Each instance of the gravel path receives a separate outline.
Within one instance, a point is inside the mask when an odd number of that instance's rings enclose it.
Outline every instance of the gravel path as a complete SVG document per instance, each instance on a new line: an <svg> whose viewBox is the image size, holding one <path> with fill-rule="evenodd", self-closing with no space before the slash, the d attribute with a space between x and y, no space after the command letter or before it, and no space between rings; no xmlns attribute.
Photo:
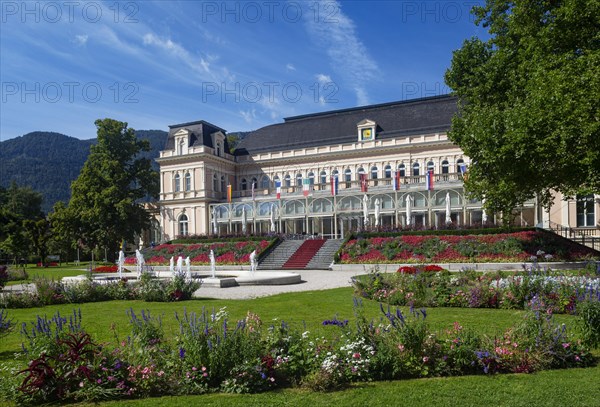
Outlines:
<svg viewBox="0 0 600 407"><path fill-rule="evenodd" d="M269 296L289 292L295 292L319 290L351 286L351 278L357 275L366 273L366 271L358 271L354 270L342 271L320 270L285 270L300 274L302 282L297 284L283 285L260 285L240 286L224 288L208 287L201 287L194 293L194 297L199 298L240 299L248 299ZM5 286L4 292L10 292L35 291L35 287L32 283L22 285Z"/></svg>
<svg viewBox="0 0 600 407"><path fill-rule="evenodd" d="M297 284L283 285L240 286L224 288L201 287L193 294L197 298L240 299L249 299L274 295L282 293L318 290L323 290L342 287L351 287L351 277L360 274L364 274L364 272L316 270L285 270L297 273L301 275L302 282Z"/></svg>

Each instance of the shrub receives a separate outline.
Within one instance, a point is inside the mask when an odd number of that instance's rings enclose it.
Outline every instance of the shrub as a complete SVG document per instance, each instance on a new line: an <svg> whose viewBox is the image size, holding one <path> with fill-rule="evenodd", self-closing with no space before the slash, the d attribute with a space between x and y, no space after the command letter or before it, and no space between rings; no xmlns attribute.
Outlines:
<svg viewBox="0 0 600 407"><path fill-rule="evenodd" d="M3 289L7 282L9 278L8 270L7 266L0 266L0 290Z"/></svg>
<svg viewBox="0 0 600 407"><path fill-rule="evenodd" d="M579 302L576 309L580 321L579 325L582 336L582 339L585 344L591 347L596 348L600 347L600 302L598 298L595 300L589 299Z"/></svg>

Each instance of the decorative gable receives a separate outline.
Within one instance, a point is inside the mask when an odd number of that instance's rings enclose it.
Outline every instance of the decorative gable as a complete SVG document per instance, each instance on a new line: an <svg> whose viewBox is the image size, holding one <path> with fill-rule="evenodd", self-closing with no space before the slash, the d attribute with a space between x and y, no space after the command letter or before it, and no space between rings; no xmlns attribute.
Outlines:
<svg viewBox="0 0 600 407"><path fill-rule="evenodd" d="M377 124L373 121L368 119L364 119L357 124L357 128L358 140L360 142L370 141L375 140L376 134L376 130Z"/></svg>
<svg viewBox="0 0 600 407"><path fill-rule="evenodd" d="M181 129L174 134L175 145L176 155L183 155L188 150L189 144L189 131L186 129Z"/></svg>

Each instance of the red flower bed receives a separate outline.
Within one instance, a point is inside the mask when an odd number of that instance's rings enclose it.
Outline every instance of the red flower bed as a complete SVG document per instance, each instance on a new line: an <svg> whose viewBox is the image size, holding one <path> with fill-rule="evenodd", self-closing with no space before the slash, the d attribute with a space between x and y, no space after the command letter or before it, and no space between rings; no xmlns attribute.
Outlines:
<svg viewBox="0 0 600 407"><path fill-rule="evenodd" d="M116 273L118 270L118 266L116 265L112 265L110 266L99 266L94 269L93 272L102 273Z"/></svg>
<svg viewBox="0 0 600 407"><path fill-rule="evenodd" d="M437 272L445 270L441 267L437 265L426 265L425 267L417 266L401 266L397 271L398 273L409 274L415 274L418 272Z"/></svg>

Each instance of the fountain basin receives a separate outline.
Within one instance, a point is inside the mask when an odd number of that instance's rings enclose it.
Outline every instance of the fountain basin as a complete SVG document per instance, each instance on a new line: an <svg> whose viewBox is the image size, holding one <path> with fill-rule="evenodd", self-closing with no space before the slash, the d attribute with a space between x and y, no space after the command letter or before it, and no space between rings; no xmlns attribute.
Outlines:
<svg viewBox="0 0 600 407"><path fill-rule="evenodd" d="M256 271L253 273L243 270L217 270L214 278L209 272L203 271L191 271L192 278L199 279L202 281L202 286L209 287L225 288L237 286L258 285L281 285L296 284L301 282L301 275L293 272L275 271ZM104 284L120 280L118 273L97 273L92 275L92 279L97 283ZM66 284L72 283L76 283L87 280L89 275L78 275L80 276L63 277L62 282ZM163 279L172 278L173 273L169 271L153 270L152 274L157 277ZM133 272L124 272L121 277L130 281L137 281L137 273Z"/></svg>

